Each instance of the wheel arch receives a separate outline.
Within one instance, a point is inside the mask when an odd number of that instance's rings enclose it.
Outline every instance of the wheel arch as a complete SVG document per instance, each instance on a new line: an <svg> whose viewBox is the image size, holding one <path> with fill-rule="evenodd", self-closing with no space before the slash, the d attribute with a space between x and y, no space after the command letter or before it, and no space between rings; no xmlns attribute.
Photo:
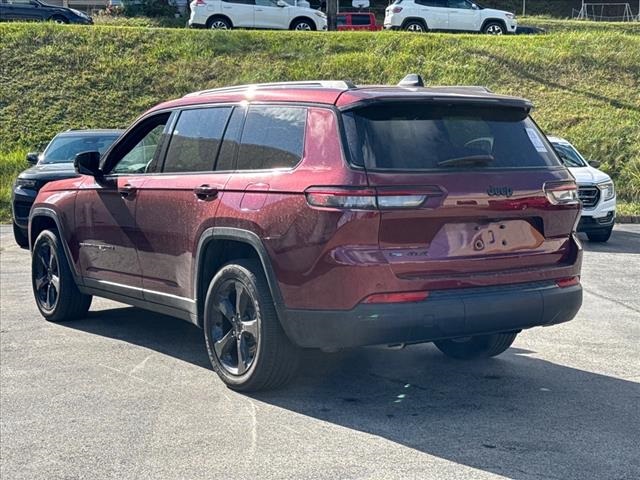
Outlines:
<svg viewBox="0 0 640 480"><path fill-rule="evenodd" d="M301 20L305 20L309 22L314 28L316 31L318 28L316 22L311 18L307 16L303 15L300 15L291 20L289 27L289 30L292 30L294 26L297 22Z"/></svg>
<svg viewBox="0 0 640 480"><path fill-rule="evenodd" d="M482 24L480 29L481 33L484 33L485 27L490 23L497 23L501 24L504 29L506 35L508 31L506 23L503 19L495 18L489 18L484 20Z"/></svg>
<svg viewBox="0 0 640 480"><path fill-rule="evenodd" d="M424 26L425 30L429 30L428 24L427 23L425 19L420 17L409 17L405 19L404 19L401 25L401 29L405 29L407 25L411 22L416 22L420 23Z"/></svg>
<svg viewBox="0 0 640 480"><path fill-rule="evenodd" d="M63 247L68 265L76 284L81 286L83 284L72 260L72 256L65 238L64 230L56 212L52 209L44 207L36 207L32 209L29 219L28 238L29 236L29 249L32 254L33 247L38 236L43 230L55 228L59 235L59 240Z"/></svg>
<svg viewBox="0 0 640 480"><path fill-rule="evenodd" d="M275 273L265 247L258 235L250 231L231 227L211 227L203 232L197 245L194 278L194 294L197 311L197 322L199 326L203 326L204 303L207 290L211 280L223 265L234 259L243 258L254 258L260 261L267 280L272 298L280 321L282 324L282 311L284 304Z"/></svg>
<svg viewBox="0 0 640 480"><path fill-rule="evenodd" d="M235 27L234 26L232 21L229 17L225 15L220 13L216 13L207 18L207 20L205 24L209 29L211 24L215 19L219 18L224 20L228 22L231 28Z"/></svg>

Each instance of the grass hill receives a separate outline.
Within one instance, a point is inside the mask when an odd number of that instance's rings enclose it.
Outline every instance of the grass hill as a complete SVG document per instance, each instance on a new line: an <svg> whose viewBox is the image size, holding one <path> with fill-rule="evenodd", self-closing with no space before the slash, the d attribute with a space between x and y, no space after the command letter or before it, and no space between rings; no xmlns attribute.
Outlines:
<svg viewBox="0 0 640 480"><path fill-rule="evenodd" d="M9 185L19 170L25 167L24 153L40 146L62 129L86 127L124 127L151 105L197 89L249 82L310 79L350 79L358 83L397 83L407 72L421 73L429 84L467 84L488 86L496 92L529 97L537 106L534 117L545 131L569 138L588 158L601 160L617 182L619 195L628 202L640 203L640 28L619 30L609 25L602 28L576 29L569 27L545 35L492 37L477 35L383 33L316 33L244 31L218 32L175 29L106 26L82 27L35 24L0 24L0 63L3 72L0 96L0 219L7 220Z"/></svg>

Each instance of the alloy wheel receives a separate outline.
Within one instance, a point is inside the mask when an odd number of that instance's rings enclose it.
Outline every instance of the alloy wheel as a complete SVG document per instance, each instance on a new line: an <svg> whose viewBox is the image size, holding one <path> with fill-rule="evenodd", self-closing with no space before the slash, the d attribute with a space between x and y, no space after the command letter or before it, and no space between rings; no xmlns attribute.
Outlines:
<svg viewBox="0 0 640 480"><path fill-rule="evenodd" d="M253 364L256 358L260 337L260 324L256 299L252 295L245 284L237 279L230 279L221 285L215 297L214 307L219 313L211 325L211 337L213 341L213 350L221 365L230 373L237 376L243 375Z"/></svg>
<svg viewBox="0 0 640 480"><path fill-rule="evenodd" d="M418 23L411 23L411 24L407 26L407 31L411 32L422 33L424 30L422 26Z"/></svg>
<svg viewBox="0 0 640 480"><path fill-rule="evenodd" d="M487 35L488 34L495 35L502 35L503 33L503 29L500 25L494 24L491 25L490 24L486 30Z"/></svg>
<svg viewBox="0 0 640 480"><path fill-rule="evenodd" d="M312 30L311 26L307 23L303 22L301 22L297 24L294 29L300 31L308 31Z"/></svg>
<svg viewBox="0 0 640 480"><path fill-rule="evenodd" d="M57 304L60 292L60 272L58 259L55 250L49 242L43 242L36 253L37 259L35 277L35 287L37 300L45 310L50 311L54 310Z"/></svg>
<svg viewBox="0 0 640 480"><path fill-rule="evenodd" d="M211 29L217 29L224 30L228 30L228 26L224 21L220 20L214 20L211 25Z"/></svg>

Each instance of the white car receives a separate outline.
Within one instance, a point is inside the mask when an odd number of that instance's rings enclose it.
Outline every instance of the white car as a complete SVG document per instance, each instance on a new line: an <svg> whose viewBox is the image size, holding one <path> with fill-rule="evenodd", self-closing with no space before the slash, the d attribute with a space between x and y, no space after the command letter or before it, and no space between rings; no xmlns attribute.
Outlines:
<svg viewBox="0 0 640 480"><path fill-rule="evenodd" d="M482 7L468 0L396 0L393 4L386 8L385 13L384 25L385 29L405 30L415 32L425 32L431 30L480 32L488 34L500 35L516 32L517 22L514 13Z"/></svg>
<svg viewBox="0 0 640 480"><path fill-rule="evenodd" d="M191 13L188 23L190 27L218 29L247 28L294 30L327 30L326 15L320 11L296 4L292 5L282 0L194 0L191 4ZM300 4L309 5L305 1Z"/></svg>
<svg viewBox="0 0 640 480"><path fill-rule="evenodd" d="M585 232L591 242L605 242L609 239L614 225L616 205L616 197L614 183L608 175L594 167L599 166L599 162L585 160L573 145L563 138L549 136L548 139L563 162L573 175L578 185L578 193L583 205L581 217L578 227L578 231Z"/></svg>

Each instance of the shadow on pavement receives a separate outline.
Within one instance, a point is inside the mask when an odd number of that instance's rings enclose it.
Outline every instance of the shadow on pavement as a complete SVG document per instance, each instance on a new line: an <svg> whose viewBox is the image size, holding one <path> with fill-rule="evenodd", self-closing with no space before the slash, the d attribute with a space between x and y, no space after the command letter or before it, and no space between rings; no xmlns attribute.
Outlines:
<svg viewBox="0 0 640 480"><path fill-rule="evenodd" d="M604 243L590 242L585 234L579 234L579 237L586 251L591 251L605 253L621 253L640 254L640 233L618 230L614 229L614 230L608 242Z"/></svg>
<svg viewBox="0 0 640 480"><path fill-rule="evenodd" d="M365 348L334 354L305 352L299 378L284 390L250 395L254 399L330 423L374 435L443 459L516 479L640 478L640 448L638 443L640 391L639 384L553 363L534 357L535 353L514 347L496 359L468 363L447 359L428 344L397 351L384 348ZM72 328L142 346L210 370L201 331L193 325L168 317L132 308L122 308L108 311L92 312L87 319L65 325Z"/></svg>

